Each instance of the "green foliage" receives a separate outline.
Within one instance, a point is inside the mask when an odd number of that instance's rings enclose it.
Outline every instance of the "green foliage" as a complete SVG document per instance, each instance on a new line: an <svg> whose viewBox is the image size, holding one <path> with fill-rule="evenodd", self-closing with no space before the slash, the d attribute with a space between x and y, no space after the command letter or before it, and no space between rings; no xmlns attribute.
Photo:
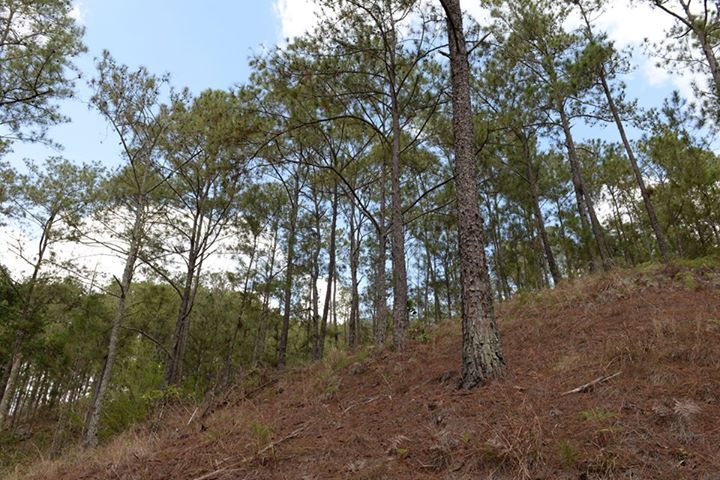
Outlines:
<svg viewBox="0 0 720 480"><path fill-rule="evenodd" d="M46 132L49 126L66 120L55 100L71 97L76 70L72 63L73 58L86 50L81 40L83 28L78 25L72 15L73 3L69 0L5 0L0 7L0 23L3 33L0 37L0 133L0 155L8 149L12 139L31 141L47 141Z"/></svg>
<svg viewBox="0 0 720 480"><path fill-rule="evenodd" d="M256 451L259 451L267 445L271 438L273 434L273 430L271 426L262 422L261 420L256 419L251 422L250 428L250 432L252 433L255 444Z"/></svg>
<svg viewBox="0 0 720 480"><path fill-rule="evenodd" d="M608 411L598 407L594 407L594 408L587 410L579 412L579 416L584 420L592 422L602 422L616 417L617 415L613 412Z"/></svg>
<svg viewBox="0 0 720 480"><path fill-rule="evenodd" d="M581 455L576 446L571 442L567 440L562 440L558 445L558 450L562 464L568 468L572 468L576 466L579 460Z"/></svg>

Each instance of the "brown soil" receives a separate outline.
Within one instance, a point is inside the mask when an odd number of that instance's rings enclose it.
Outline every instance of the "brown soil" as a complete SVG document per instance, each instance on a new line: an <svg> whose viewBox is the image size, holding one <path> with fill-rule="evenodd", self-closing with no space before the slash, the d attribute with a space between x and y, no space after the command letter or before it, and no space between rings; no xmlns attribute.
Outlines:
<svg viewBox="0 0 720 480"><path fill-rule="evenodd" d="M174 426L155 439L145 436L152 446L114 460L110 454L85 462L67 462L39 476L60 479L409 479L532 478L720 479L720 275L711 271L692 271L669 267L652 271L619 272L565 284L554 291L522 296L499 308L501 331L508 368L503 379L471 391L457 390L460 344L460 322L451 320L423 332L416 328L413 341L405 352L378 351L349 358L340 352L330 352L325 362L297 369L248 398L237 393L230 395L230 404L201 419L199 412L188 425L195 407L176 408ZM562 394L600 376L622 372L585 393Z"/></svg>

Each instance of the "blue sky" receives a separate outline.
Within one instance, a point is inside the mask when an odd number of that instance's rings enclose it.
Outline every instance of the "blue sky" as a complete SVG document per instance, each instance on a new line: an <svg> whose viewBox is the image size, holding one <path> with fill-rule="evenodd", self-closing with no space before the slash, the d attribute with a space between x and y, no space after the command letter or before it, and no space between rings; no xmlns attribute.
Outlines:
<svg viewBox="0 0 720 480"><path fill-rule="evenodd" d="M262 44L272 46L282 37L283 31L281 20L272 0L84 0L76 3L75 12L86 29L85 42L89 51L75 62L85 76L77 84L77 98L60 103L63 113L73 120L69 123L53 127L50 131L50 138L65 148L59 151L40 145L15 144L12 153L5 158L18 167L26 156L40 162L49 155L60 155L77 162L99 161L106 165L116 165L119 161L117 140L98 113L89 110L86 102L90 94L85 82L94 75L94 59L106 48L120 62L134 68L143 65L155 74L170 73L172 84L177 87L189 87L195 94L207 88L226 88L245 81L249 75L248 58L254 53L263 52Z"/></svg>
<svg viewBox="0 0 720 480"><path fill-rule="evenodd" d="M254 53L262 53L263 45L273 46L285 37L299 35L316 21L310 0L75 0L75 13L86 29L85 42L89 51L76 61L84 76L77 84L77 98L62 102L61 109L73 121L51 128L50 138L64 147L61 152L41 145L14 144L14 151L5 158L18 168L26 156L40 162L49 155L60 155L77 162L99 161L108 166L117 165L120 161L117 140L102 118L86 106L89 92L84 82L94 74L93 60L106 48L120 62L133 67L143 65L155 74L170 73L172 84L179 88L188 86L195 94L207 88L226 88L245 81L249 75L248 58ZM669 20L643 4L626 0L611 0L612 5L598 21L599 28L606 31L619 47L638 47L644 37L661 38ZM654 67L651 60L639 53L636 57L636 70L626 78L628 85L628 98L639 98L641 106L659 105L674 88L689 92L689 76L674 77ZM598 129L577 125L577 137L590 136L617 139L613 128ZM486 16L477 0L463 0L462 6L481 21Z"/></svg>

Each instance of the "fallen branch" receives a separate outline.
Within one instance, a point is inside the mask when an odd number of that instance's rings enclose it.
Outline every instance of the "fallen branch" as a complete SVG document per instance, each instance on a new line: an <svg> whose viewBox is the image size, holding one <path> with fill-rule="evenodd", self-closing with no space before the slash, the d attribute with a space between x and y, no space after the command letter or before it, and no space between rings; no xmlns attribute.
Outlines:
<svg viewBox="0 0 720 480"><path fill-rule="evenodd" d="M231 406L235 406L245 401L253 398L253 397L267 388L274 385L279 382L280 378L279 377L275 377L253 389L245 393L238 399L232 402Z"/></svg>
<svg viewBox="0 0 720 480"><path fill-rule="evenodd" d="M188 421L186 425L189 425L192 421L196 414L199 408L199 407L200 406L196 407Z"/></svg>
<svg viewBox="0 0 720 480"><path fill-rule="evenodd" d="M218 469L214 471L195 478L194 480L208 480L220 474L227 474L233 472L238 472L241 470L240 466L253 460L265 452L274 448L280 444L290 439L295 438L303 431L304 431L309 424L303 424L286 436L274 442L270 443L250 457L243 458L240 462Z"/></svg>
<svg viewBox="0 0 720 480"><path fill-rule="evenodd" d="M242 463L245 463L259 456L265 452L269 450L273 449L280 444L290 439L295 438L307 427L307 424L303 424L292 432L286 436L274 442L269 443L268 445L261 449L254 455L250 457L243 459Z"/></svg>
<svg viewBox="0 0 720 480"><path fill-rule="evenodd" d="M365 401L357 402L353 403L343 410L342 413L343 414L347 413L350 410L358 406L367 404L377 400L383 396L379 395L378 396L370 397L364 400Z"/></svg>
<svg viewBox="0 0 720 480"><path fill-rule="evenodd" d="M604 383L616 377L623 372L619 371L611 375L602 376L592 381L573 389L563 393L561 396L577 393L583 393L588 391L592 389L597 385Z"/></svg>

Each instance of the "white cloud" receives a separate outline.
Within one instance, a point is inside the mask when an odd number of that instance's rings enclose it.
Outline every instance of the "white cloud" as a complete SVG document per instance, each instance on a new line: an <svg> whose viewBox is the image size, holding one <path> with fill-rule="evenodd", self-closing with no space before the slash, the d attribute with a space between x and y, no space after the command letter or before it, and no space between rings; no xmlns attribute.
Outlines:
<svg viewBox="0 0 720 480"><path fill-rule="evenodd" d="M72 8L70 12L70 17L74 19L78 24L85 24L85 14L86 10L83 2L78 0L74 2Z"/></svg>
<svg viewBox="0 0 720 480"><path fill-rule="evenodd" d="M312 29L317 23L318 8L313 0L275 0L273 7L274 11L280 22L280 31L282 40L287 38L291 39L301 35Z"/></svg>
<svg viewBox="0 0 720 480"><path fill-rule="evenodd" d="M605 31L618 48L631 47L635 49L635 58L639 71L651 86L658 86L669 85L676 89L686 98L694 98L691 84L695 81L702 81L702 77L690 73L678 74L671 73L656 65L657 60L647 55L643 48L644 41L648 40L651 44L663 40L666 32L671 26L673 22L671 17L644 2L629 2L625 0L611 0L603 13L594 21L601 31Z"/></svg>
<svg viewBox="0 0 720 480"><path fill-rule="evenodd" d="M656 65L657 60L647 55L643 48L643 42L647 39L650 43L664 39L666 30L673 24L670 16L653 8L648 2L629 2L625 0L610 0L604 12L594 21L597 30L606 32L618 48L632 47L635 51L634 60L638 66L638 71L651 86L661 87L666 85L677 90L686 98L693 99L692 82L703 84L704 80L701 76L689 73L680 74L672 73ZM317 24L319 9L313 0L274 0L273 8L279 21L282 40L299 36L310 30ZM489 19L488 11L477 1L467 1L462 5L469 15L482 24L488 23ZM568 22L574 27L580 26L581 18L573 18ZM75 3L81 10L83 4Z"/></svg>

